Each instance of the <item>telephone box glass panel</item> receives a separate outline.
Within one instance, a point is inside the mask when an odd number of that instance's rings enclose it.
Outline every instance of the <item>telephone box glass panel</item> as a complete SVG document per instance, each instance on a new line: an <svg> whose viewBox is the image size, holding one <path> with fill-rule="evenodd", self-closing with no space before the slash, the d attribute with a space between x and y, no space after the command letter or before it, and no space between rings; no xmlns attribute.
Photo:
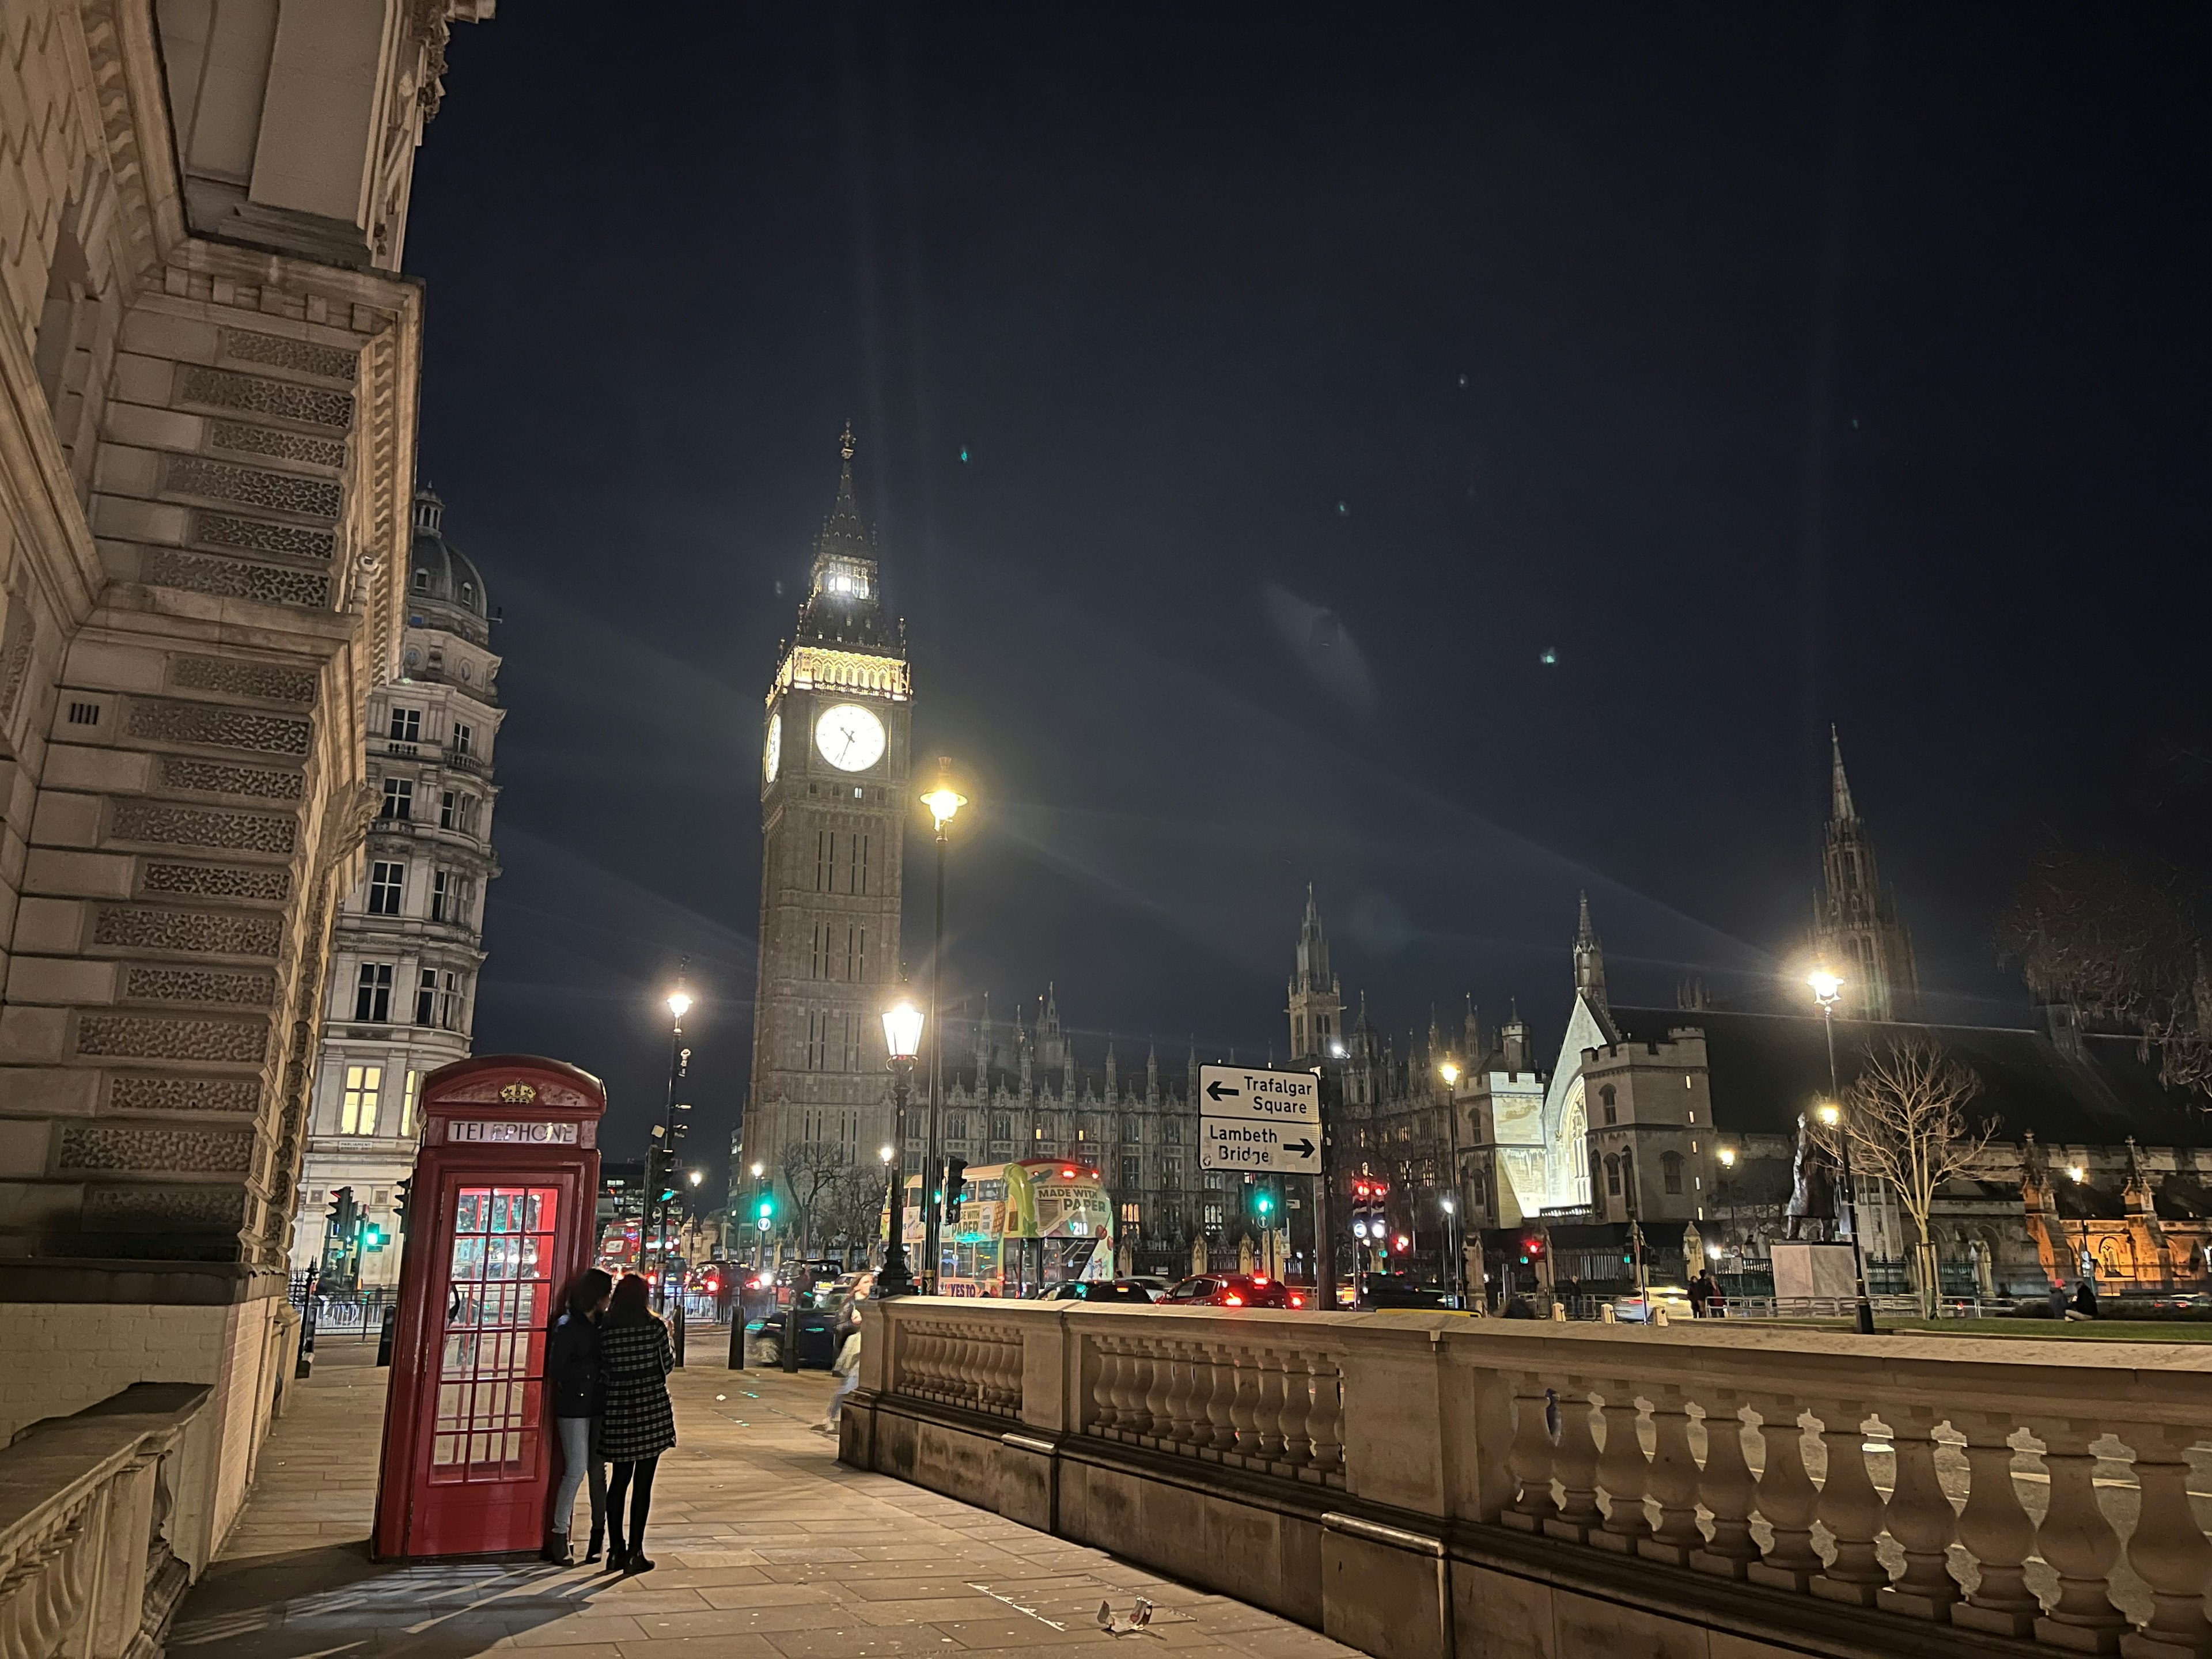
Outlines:
<svg viewBox="0 0 2212 1659"><path fill-rule="evenodd" d="M557 1194L552 1186L463 1186L455 1193L450 1278L429 1477L434 1484L535 1480L544 1449L543 1392L545 1331L550 1312Z"/></svg>

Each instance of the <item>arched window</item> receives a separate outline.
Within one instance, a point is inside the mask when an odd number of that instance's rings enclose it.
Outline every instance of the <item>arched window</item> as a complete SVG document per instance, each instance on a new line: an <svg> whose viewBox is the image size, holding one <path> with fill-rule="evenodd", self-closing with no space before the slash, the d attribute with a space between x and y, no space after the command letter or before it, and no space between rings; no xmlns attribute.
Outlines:
<svg viewBox="0 0 2212 1659"><path fill-rule="evenodd" d="M1665 1192L1670 1194L1680 1194L1682 1190L1683 1158L1678 1152L1669 1152L1662 1156L1662 1176Z"/></svg>
<svg viewBox="0 0 2212 1659"><path fill-rule="evenodd" d="M1606 1189L1609 1196L1621 1195L1622 1158L1614 1155L1607 1155L1604 1160Z"/></svg>
<svg viewBox="0 0 2212 1659"><path fill-rule="evenodd" d="M1600 1091L1604 1115L1604 1121L1607 1125L1613 1125L1618 1122L1616 1092L1614 1085L1606 1085Z"/></svg>
<svg viewBox="0 0 2212 1659"><path fill-rule="evenodd" d="M1621 1174L1626 1208L1632 1214L1636 1212L1638 1206L1638 1197L1632 1152L1625 1151L1620 1155Z"/></svg>

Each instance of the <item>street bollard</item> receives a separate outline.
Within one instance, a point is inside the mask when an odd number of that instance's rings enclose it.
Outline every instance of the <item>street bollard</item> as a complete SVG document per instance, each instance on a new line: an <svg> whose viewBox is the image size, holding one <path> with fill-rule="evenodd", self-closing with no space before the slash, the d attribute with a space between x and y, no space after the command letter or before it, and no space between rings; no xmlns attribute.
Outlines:
<svg viewBox="0 0 2212 1659"><path fill-rule="evenodd" d="M399 1310L396 1304L383 1309L376 1365L380 1368L389 1368L392 1359Z"/></svg>
<svg viewBox="0 0 2212 1659"><path fill-rule="evenodd" d="M744 1348L746 1322L741 1303L732 1312L728 1363L728 1370L742 1371L745 1369L746 1357Z"/></svg>
<svg viewBox="0 0 2212 1659"><path fill-rule="evenodd" d="M675 1367L681 1370L685 1364L687 1325L683 1305L680 1299L673 1311L672 1322L673 1340L672 1343Z"/></svg>
<svg viewBox="0 0 2212 1659"><path fill-rule="evenodd" d="M795 1296L792 1304L785 1311L781 1361L786 1372L795 1373L799 1370L799 1311Z"/></svg>

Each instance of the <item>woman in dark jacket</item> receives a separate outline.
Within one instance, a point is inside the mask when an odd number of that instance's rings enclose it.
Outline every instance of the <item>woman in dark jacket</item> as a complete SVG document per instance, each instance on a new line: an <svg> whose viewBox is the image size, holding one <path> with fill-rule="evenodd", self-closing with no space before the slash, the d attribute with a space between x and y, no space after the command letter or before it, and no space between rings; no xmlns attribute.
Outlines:
<svg viewBox="0 0 2212 1659"><path fill-rule="evenodd" d="M610 1545L606 1569L630 1573L650 1571L655 1564L642 1553L658 1456L676 1443L672 1408L665 1378L675 1364L668 1329L648 1305L647 1281L638 1274L627 1274L615 1288L608 1311L599 1322L600 1364L606 1399L599 1431L599 1453L613 1464L609 1509ZM623 1518L624 1499L634 1490L627 1528Z"/></svg>
<svg viewBox="0 0 2212 1659"><path fill-rule="evenodd" d="M559 1565L574 1565L568 1548L574 1501L588 1473L592 1522L586 1562L600 1559L604 1538L606 1490L605 1465L592 1450L605 1395L599 1370L598 1320L605 1311L613 1286L611 1276L593 1267L580 1274L568 1294L568 1305L551 1329L545 1371L562 1452L563 1473L552 1507L544 1557Z"/></svg>

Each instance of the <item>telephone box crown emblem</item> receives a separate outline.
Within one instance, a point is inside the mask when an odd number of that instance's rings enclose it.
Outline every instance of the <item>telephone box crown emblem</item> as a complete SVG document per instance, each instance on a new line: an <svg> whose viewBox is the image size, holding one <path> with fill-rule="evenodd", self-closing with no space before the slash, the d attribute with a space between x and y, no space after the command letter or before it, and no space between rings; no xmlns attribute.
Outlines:
<svg viewBox="0 0 2212 1659"><path fill-rule="evenodd" d="M537 1100L538 1090L527 1081L516 1080L507 1085L498 1092L501 1102L511 1103L527 1103Z"/></svg>

